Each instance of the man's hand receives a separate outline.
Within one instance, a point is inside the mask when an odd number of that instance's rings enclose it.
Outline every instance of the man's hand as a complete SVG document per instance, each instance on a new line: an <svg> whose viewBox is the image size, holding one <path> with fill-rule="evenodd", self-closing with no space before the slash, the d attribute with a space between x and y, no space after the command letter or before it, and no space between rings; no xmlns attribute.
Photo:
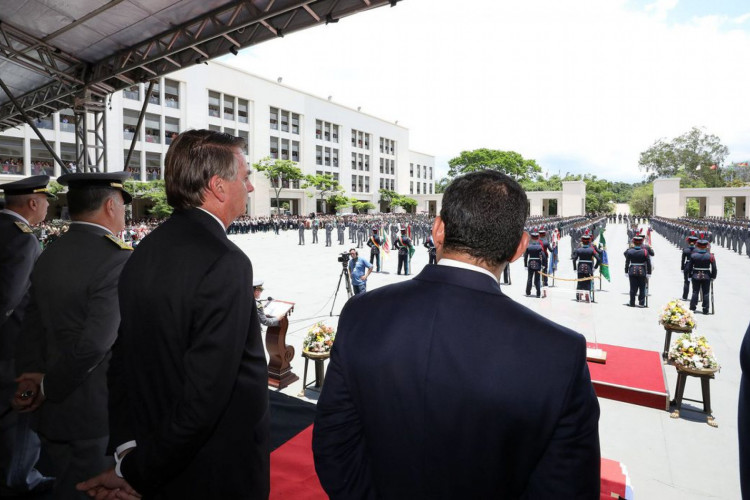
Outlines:
<svg viewBox="0 0 750 500"><path fill-rule="evenodd" d="M24 373L15 380L19 385L12 401L11 406L17 411L21 413L31 412L35 410L44 402L45 398L41 391L41 383L44 377L43 373Z"/></svg>
<svg viewBox="0 0 750 500"><path fill-rule="evenodd" d="M127 500L136 500L142 497L130 486L125 479L116 475L114 468L112 468L91 479L77 484L76 489L87 493L90 497L99 500L110 500L114 499Z"/></svg>

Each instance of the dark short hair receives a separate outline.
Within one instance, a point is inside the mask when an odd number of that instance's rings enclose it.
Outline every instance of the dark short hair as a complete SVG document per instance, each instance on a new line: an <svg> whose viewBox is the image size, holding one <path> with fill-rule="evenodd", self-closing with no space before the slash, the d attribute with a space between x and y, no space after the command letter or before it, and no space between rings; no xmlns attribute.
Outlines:
<svg viewBox="0 0 750 500"><path fill-rule="evenodd" d="M440 216L445 226L444 250L465 253L492 266L496 266L510 260L515 253L523 234L526 218L528 201L525 193L517 182L505 174L492 170L484 170L466 174L455 179L450 183L444 194Z"/></svg>
<svg viewBox="0 0 750 500"><path fill-rule="evenodd" d="M70 189L67 193L67 200L69 213L72 218L94 212L100 208L107 199L120 191L117 189L101 186L92 186L76 189Z"/></svg>
<svg viewBox="0 0 750 500"><path fill-rule="evenodd" d="M246 144L244 139L224 133L204 129L186 131L178 135L173 141L165 157L165 187L168 203L171 207L184 209L203 205L204 193L212 177L216 175L224 179L235 179L238 169L235 154L235 148L243 148Z"/></svg>

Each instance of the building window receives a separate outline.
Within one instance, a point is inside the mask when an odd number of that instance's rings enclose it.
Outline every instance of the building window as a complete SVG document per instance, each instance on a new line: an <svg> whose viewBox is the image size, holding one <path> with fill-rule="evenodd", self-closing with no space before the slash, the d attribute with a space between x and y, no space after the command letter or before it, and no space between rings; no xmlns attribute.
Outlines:
<svg viewBox="0 0 750 500"><path fill-rule="evenodd" d="M379 141L379 149L382 154L384 151L384 138L381 137Z"/></svg>
<svg viewBox="0 0 750 500"><path fill-rule="evenodd" d="M245 155L249 155L249 132L240 130L237 135L245 141L245 145L242 149L242 150Z"/></svg>
<svg viewBox="0 0 750 500"><path fill-rule="evenodd" d="M123 109L123 138L128 141L132 140L136 133L136 125L137 127L139 113L135 110Z"/></svg>
<svg viewBox="0 0 750 500"><path fill-rule="evenodd" d="M238 121L241 123L248 123L248 101L244 99L238 99Z"/></svg>
<svg viewBox="0 0 750 500"><path fill-rule="evenodd" d="M418 163L417 168L417 178L421 178L421 167Z"/></svg>
<svg viewBox="0 0 750 500"><path fill-rule="evenodd" d="M339 150L334 148L333 150L332 148L332 157L333 167L338 167L338 158Z"/></svg>
<svg viewBox="0 0 750 500"><path fill-rule="evenodd" d="M164 93L165 101L165 106L173 108L179 108L179 83L173 80L165 79L165 89Z"/></svg>
<svg viewBox="0 0 750 500"><path fill-rule="evenodd" d="M299 115L293 112L292 117L292 133L295 134L299 135Z"/></svg>
<svg viewBox="0 0 750 500"><path fill-rule="evenodd" d="M410 177L414 177L414 164L412 163L410 163Z"/></svg>
<svg viewBox="0 0 750 500"><path fill-rule="evenodd" d="M284 133L289 131L289 112L284 110L281 110L281 129Z"/></svg>
<svg viewBox="0 0 750 500"><path fill-rule="evenodd" d="M331 166L331 151L329 147L326 147L324 151L324 164L327 166Z"/></svg>
<svg viewBox="0 0 750 500"><path fill-rule="evenodd" d="M381 157L379 160L379 170L382 175L384 172L384 159ZM381 187L382 189L382 184Z"/></svg>
<svg viewBox="0 0 750 500"><path fill-rule="evenodd" d="M390 179L390 188L391 190L395 190L395 181L394 179Z"/></svg>
<svg viewBox="0 0 750 500"><path fill-rule="evenodd" d="M157 143L161 143L161 137L160 116L146 113L144 122L146 138L145 138L146 142Z"/></svg>
<svg viewBox="0 0 750 500"><path fill-rule="evenodd" d="M332 125L332 142L337 143L338 143L338 132L339 128L338 125L334 125L336 124Z"/></svg>
<svg viewBox="0 0 750 500"><path fill-rule="evenodd" d="M299 141L292 141L292 160L296 162L299 162Z"/></svg>
<svg viewBox="0 0 750 500"><path fill-rule="evenodd" d="M351 134L351 143L352 147L357 147L356 140L357 131L353 129L352 128Z"/></svg>
<svg viewBox="0 0 750 500"><path fill-rule="evenodd" d="M419 182L416 183L417 190L417 194L421 194L420 191L421 183Z"/></svg>
<svg viewBox="0 0 750 500"><path fill-rule="evenodd" d="M270 110L270 128L273 130L278 130L278 109L276 108L271 107Z"/></svg>
<svg viewBox="0 0 750 500"><path fill-rule="evenodd" d="M352 153L352 163L351 167L353 171L354 170L356 169L357 158L357 154L356 153Z"/></svg>
<svg viewBox="0 0 750 500"><path fill-rule="evenodd" d="M358 156L358 168L359 170L363 170L363 163L364 157L363 159L363 154L360 153Z"/></svg>
<svg viewBox="0 0 750 500"><path fill-rule="evenodd" d="M214 117L220 117L220 94L216 92L210 91L209 90L208 112L209 116Z"/></svg>
<svg viewBox="0 0 750 500"><path fill-rule="evenodd" d="M67 109L59 112L60 126L60 131L65 132L75 133L75 115L71 109Z"/></svg>
<svg viewBox="0 0 750 500"><path fill-rule="evenodd" d="M160 153L146 152L146 179L147 181L160 179L161 175L161 169L162 165Z"/></svg>
<svg viewBox="0 0 750 500"><path fill-rule="evenodd" d="M224 120L235 121L234 107L234 103L235 97L228 95L224 95Z"/></svg>
<svg viewBox="0 0 750 500"><path fill-rule="evenodd" d="M222 131L220 126L216 125L209 125L209 130L211 131L220 132Z"/></svg>
<svg viewBox="0 0 750 500"><path fill-rule="evenodd" d="M129 173L132 180L140 180L141 162L140 163L141 157L138 152L134 151L130 158L130 162L126 165L125 164L128 156L129 150L125 148L123 156L123 165L125 165L125 172Z"/></svg>
<svg viewBox="0 0 750 500"><path fill-rule="evenodd" d="M380 189L383 189L384 187L384 180L385 179L381 178L380 177L379 184Z"/></svg>
<svg viewBox="0 0 750 500"><path fill-rule="evenodd" d="M322 165L322 146L316 146L316 164L318 165Z"/></svg>
<svg viewBox="0 0 750 500"><path fill-rule="evenodd" d="M433 187L431 183L429 186L429 194L433 194Z"/></svg>
<svg viewBox="0 0 750 500"><path fill-rule="evenodd" d="M324 139L325 141L329 141L331 140L331 136L330 129L331 128L330 123L326 122L324 125Z"/></svg>
<svg viewBox="0 0 750 500"><path fill-rule="evenodd" d="M270 157L274 159L278 159L278 138L272 136L270 139Z"/></svg>
<svg viewBox="0 0 750 500"><path fill-rule="evenodd" d="M52 155L42 142L38 140L32 139L30 141L31 165L31 175L54 175L54 160ZM50 145L54 151L54 142L49 141Z"/></svg>
<svg viewBox="0 0 750 500"><path fill-rule="evenodd" d="M357 190L357 177L358 176L354 175L352 177L352 192L356 192Z"/></svg>
<svg viewBox="0 0 750 500"><path fill-rule="evenodd" d="M153 86L152 91L149 97L149 104L161 105L160 104L160 86L157 82Z"/></svg>
<svg viewBox="0 0 750 500"><path fill-rule="evenodd" d="M315 138L318 139L322 139L322 123L320 120L316 120L316 125Z"/></svg>
<svg viewBox="0 0 750 500"><path fill-rule="evenodd" d="M369 173L370 168L370 164L369 159L370 159L369 155L364 155L364 165L365 171L368 171Z"/></svg>
<svg viewBox="0 0 750 500"><path fill-rule="evenodd" d="M413 194L414 192L414 185L413 187L414 182L412 181L410 181L410 194Z"/></svg>
<svg viewBox="0 0 750 500"><path fill-rule="evenodd" d="M287 139L282 139L281 142L281 159L284 160L288 160L289 158L289 140Z"/></svg>
<svg viewBox="0 0 750 500"><path fill-rule="evenodd" d="M137 84L123 90L123 97L128 99L135 100L140 100L140 86Z"/></svg>
<svg viewBox="0 0 750 500"><path fill-rule="evenodd" d="M172 141L180 132L179 128L179 119L170 117L165 117L165 140L164 144L169 145Z"/></svg>
<svg viewBox="0 0 750 500"><path fill-rule="evenodd" d="M370 178L369 176L365 176L364 181L364 192L368 193L370 192L370 188L369 183Z"/></svg>
<svg viewBox="0 0 750 500"><path fill-rule="evenodd" d="M370 133L365 133L364 136L364 148L369 150Z"/></svg>

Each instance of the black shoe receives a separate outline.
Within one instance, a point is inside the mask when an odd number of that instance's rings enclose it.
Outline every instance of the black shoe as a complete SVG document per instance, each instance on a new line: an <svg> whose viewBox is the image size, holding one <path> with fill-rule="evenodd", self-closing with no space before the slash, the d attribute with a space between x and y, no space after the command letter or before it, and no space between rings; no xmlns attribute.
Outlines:
<svg viewBox="0 0 750 500"><path fill-rule="evenodd" d="M625 304L629 307L635 307L635 304L627 303L629 304Z"/></svg>
<svg viewBox="0 0 750 500"><path fill-rule="evenodd" d="M703 313L705 315L709 315L709 311L708 310L704 310Z"/></svg>

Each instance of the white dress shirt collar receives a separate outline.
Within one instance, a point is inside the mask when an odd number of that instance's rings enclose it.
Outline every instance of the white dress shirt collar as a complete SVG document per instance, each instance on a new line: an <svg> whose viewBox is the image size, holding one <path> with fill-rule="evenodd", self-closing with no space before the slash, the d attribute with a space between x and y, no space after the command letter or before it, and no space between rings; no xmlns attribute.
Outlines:
<svg viewBox="0 0 750 500"><path fill-rule="evenodd" d="M456 260L447 258L443 258L438 261L437 265L442 265L460 268L474 271L479 272L491 277L493 281L498 282L498 278L492 273L488 270L479 266Z"/></svg>

